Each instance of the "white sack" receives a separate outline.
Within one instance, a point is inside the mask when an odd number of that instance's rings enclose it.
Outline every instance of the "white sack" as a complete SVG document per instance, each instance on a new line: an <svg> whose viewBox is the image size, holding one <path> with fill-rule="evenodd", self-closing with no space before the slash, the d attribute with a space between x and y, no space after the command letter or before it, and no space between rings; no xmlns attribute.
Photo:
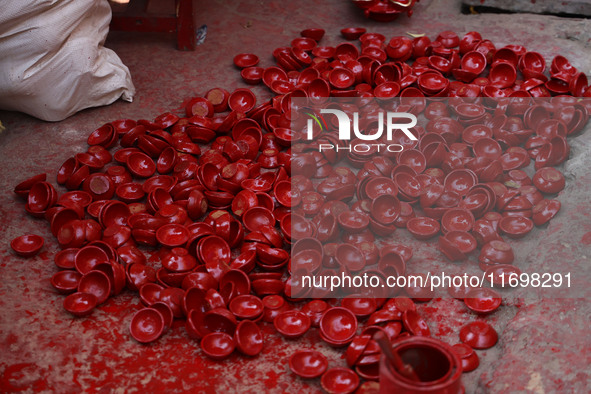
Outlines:
<svg viewBox="0 0 591 394"><path fill-rule="evenodd" d="M110 104L120 98L131 102L135 91L129 70L112 50L103 47L109 28L111 10L107 0L0 0L0 108L23 112L47 121L59 121L83 109Z"/></svg>

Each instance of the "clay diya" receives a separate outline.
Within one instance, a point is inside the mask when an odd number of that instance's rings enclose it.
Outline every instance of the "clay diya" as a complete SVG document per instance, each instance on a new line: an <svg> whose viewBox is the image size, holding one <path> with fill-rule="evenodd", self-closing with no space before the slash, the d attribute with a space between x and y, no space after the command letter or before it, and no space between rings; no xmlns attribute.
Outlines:
<svg viewBox="0 0 591 394"><path fill-rule="evenodd" d="M291 265L294 270L304 269L309 272L315 272L319 269L322 264L323 257L318 251L311 249L307 250L303 250L292 257L291 261Z"/></svg>
<svg viewBox="0 0 591 394"><path fill-rule="evenodd" d="M364 230L369 224L369 219L368 215L359 212L353 211L346 211L339 214L337 218L340 226L346 231L350 233L358 233Z"/></svg>
<svg viewBox="0 0 591 394"><path fill-rule="evenodd" d="M514 239L521 238L527 235L533 228L534 224L532 220L526 217L518 216L508 216L502 218L499 223L499 230L501 231L509 237Z"/></svg>
<svg viewBox="0 0 591 394"><path fill-rule="evenodd" d="M126 203L138 202L146 195L142 188L140 184L136 183L125 183L120 185L115 189L115 193L119 199Z"/></svg>
<svg viewBox="0 0 591 394"><path fill-rule="evenodd" d="M87 139L87 143L92 146L97 145L108 146L113 138L113 134L116 132L112 124L108 123L96 129L91 133Z"/></svg>
<svg viewBox="0 0 591 394"><path fill-rule="evenodd" d="M257 206L251 208L244 212L242 219L243 223L247 230L252 231L259 231L262 226L274 226L276 220L273 214L269 209Z"/></svg>
<svg viewBox="0 0 591 394"><path fill-rule="evenodd" d="M211 117L214 112L214 106L212 102L206 98L200 97L192 98L186 106L185 109L187 116L192 117L192 116ZM227 104L227 99L225 99L225 100Z"/></svg>
<svg viewBox="0 0 591 394"><path fill-rule="evenodd" d="M44 241L43 237L33 234L26 234L18 237L12 240L10 244L12 249L14 250L16 254L22 257L32 257L36 255L40 250L43 247Z"/></svg>
<svg viewBox="0 0 591 394"><path fill-rule="evenodd" d="M132 152L127 158L126 164L130 172L135 176L141 178L147 178L151 176L155 173L156 169L156 165L150 157L144 153L140 152Z"/></svg>
<svg viewBox="0 0 591 394"><path fill-rule="evenodd" d="M393 224L396 220L400 214L401 210L400 202L394 195L385 194L378 197L372 201L371 208L371 214L373 218L381 224L386 225Z"/></svg>
<svg viewBox="0 0 591 394"><path fill-rule="evenodd" d="M301 350L293 353L289 360L289 366L292 372L302 378L309 379L313 379L321 376L328 369L328 361L322 353L314 350Z"/></svg>
<svg viewBox="0 0 591 394"><path fill-rule="evenodd" d="M369 298L360 298L352 296L342 298L341 306L349 310L354 313L356 317L361 318L367 317L376 311L377 305L375 299Z"/></svg>
<svg viewBox="0 0 591 394"><path fill-rule="evenodd" d="M364 334L364 335L357 335L349 345L345 354L346 362L349 367L353 367L362 357L371 339L371 335Z"/></svg>
<svg viewBox="0 0 591 394"><path fill-rule="evenodd" d="M500 295L495 291L491 289L485 288L477 288L470 291L467 295L464 301L467 307L474 312L481 314L487 314L492 312L496 310L501 304L502 300Z"/></svg>
<svg viewBox="0 0 591 394"><path fill-rule="evenodd" d="M245 113L251 110L256 104L256 98L254 94L250 89L237 89L228 97L228 105L231 110Z"/></svg>
<svg viewBox="0 0 591 394"><path fill-rule="evenodd" d="M61 294L69 294L75 292L78 288L79 281L82 276L79 272L74 271L70 270L63 270L54 274L51 279L51 283L54 288Z"/></svg>
<svg viewBox="0 0 591 394"><path fill-rule="evenodd" d="M463 343L459 343L452 346L452 349L457 355L460 359L462 367L462 372L470 372L476 369L479 365L479 358L476 352L469 346Z"/></svg>
<svg viewBox="0 0 591 394"><path fill-rule="evenodd" d="M366 29L365 28L355 27L350 27L348 28L344 28L340 30L341 34L345 39L350 40L356 40L360 37L365 33L366 33Z"/></svg>
<svg viewBox="0 0 591 394"><path fill-rule="evenodd" d="M80 279L78 286L78 291L84 293L89 293L95 295L97 304L101 304L106 301L110 294L112 285L107 275L100 271L93 270L84 274Z"/></svg>
<svg viewBox="0 0 591 394"><path fill-rule="evenodd" d="M471 170L463 169L459 169L450 172L446 177L444 182L445 190L450 191L456 192L462 196L467 194L472 187L478 182L478 178Z"/></svg>
<svg viewBox="0 0 591 394"><path fill-rule="evenodd" d="M340 244L337 248L335 253L335 257L336 261L340 266L345 267L349 270L353 272L359 271L365 267L366 263L365 257L359 248L351 244Z"/></svg>
<svg viewBox="0 0 591 394"><path fill-rule="evenodd" d="M318 327L323 313L330 307L325 301L321 300L312 300L302 307L302 311L310 317L311 323L313 327Z"/></svg>
<svg viewBox="0 0 591 394"><path fill-rule="evenodd" d="M449 85L449 81L442 75L438 72L434 71L428 71L421 74L418 79L418 85L422 92L429 96L432 96L440 93L446 90Z"/></svg>
<svg viewBox="0 0 591 394"><path fill-rule="evenodd" d="M325 30L320 28L309 28L304 30L303 29L300 33L301 37L309 38L315 41L320 41L324 35L325 34Z"/></svg>
<svg viewBox="0 0 591 394"><path fill-rule="evenodd" d="M243 53L235 56L233 60L234 63L237 67L242 68L252 67L257 65L259 61L259 59L256 55L247 53Z"/></svg>
<svg viewBox="0 0 591 394"><path fill-rule="evenodd" d="M148 306L148 307L152 305L157 302L160 298L160 294L164 287L158 284L154 283L145 283L140 287L139 291L140 299L144 305Z"/></svg>
<svg viewBox="0 0 591 394"><path fill-rule="evenodd" d="M205 313L201 323L200 330L203 334L214 332L223 332L232 335L234 334L237 323L237 321L233 314L225 308L225 302L221 296L214 290L209 290L206 294L205 299L209 304L209 308L213 308Z"/></svg>
<svg viewBox="0 0 591 394"><path fill-rule="evenodd" d="M276 294L280 294L284 291L285 287L284 283L279 279L257 279L252 281L252 286L253 290L257 295L262 296L272 295Z"/></svg>
<svg viewBox="0 0 591 394"><path fill-rule="evenodd" d="M493 136L493 132L490 128L485 125L475 124L477 125L471 125L465 128L462 134L462 138L465 143L472 145L480 138L490 138Z"/></svg>
<svg viewBox="0 0 591 394"><path fill-rule="evenodd" d="M183 245L187 242L189 238L189 234L187 229L183 226L178 224L171 223L163 226L159 228L156 232L156 237L158 241L163 245L173 248L178 247Z"/></svg>
<svg viewBox="0 0 591 394"><path fill-rule="evenodd" d="M489 72L489 78L491 85L502 89L511 87L515 82L517 77L517 73L514 65L506 62L500 62L493 65Z"/></svg>
<svg viewBox="0 0 591 394"><path fill-rule="evenodd" d="M429 327L427 323L416 311L412 310L408 310L403 313L402 317L402 321L404 325L405 329L413 335L426 336L431 336Z"/></svg>
<svg viewBox="0 0 591 394"><path fill-rule="evenodd" d="M164 328L163 333L167 332L171 327L173 322L174 317L173 312L169 306L169 305L163 302L154 302L150 307L158 311L162 315L164 323Z"/></svg>
<svg viewBox="0 0 591 394"><path fill-rule="evenodd" d="M320 320L319 326L322 338L329 344L338 346L347 344L351 341L355 334L357 329L357 320L354 314L348 309L341 307L334 307L325 311Z"/></svg>
<svg viewBox="0 0 591 394"><path fill-rule="evenodd" d="M135 313L131 320L129 328L131 336L137 341L144 344L152 342L158 339L162 335L165 326L164 319L161 313L155 309L151 308L143 308Z"/></svg>
<svg viewBox="0 0 591 394"><path fill-rule="evenodd" d="M461 341L475 349L487 349L495 345L498 340L498 334L491 325L483 321L474 321L461 328L459 336Z"/></svg>
<svg viewBox="0 0 591 394"><path fill-rule="evenodd" d="M109 261L109 255L100 247L91 245L87 245L80 249L79 249L74 258L75 266L76 270L82 274L85 274L90 271L99 264Z"/></svg>
<svg viewBox="0 0 591 394"><path fill-rule="evenodd" d="M379 257L378 264L378 269L385 270L389 267L393 267L398 275L404 275L406 269L406 265L405 260L399 252L395 250L391 250L386 252L382 252L381 256Z"/></svg>
<svg viewBox="0 0 591 394"><path fill-rule="evenodd" d="M359 51L356 46L351 43L344 42L340 44L335 47L335 58L340 58L344 60L350 60L357 59L359 55Z"/></svg>
<svg viewBox="0 0 591 394"><path fill-rule="evenodd" d="M281 313L276 316L273 323L275 328L280 334L289 339L299 338L307 332L311 325L311 320L306 314L300 311L293 310L287 311Z"/></svg>
<svg viewBox="0 0 591 394"><path fill-rule="evenodd" d="M360 381L358 376L355 372L348 368L340 367L336 367L328 370L321 376L321 387L327 392L331 394L353 393L358 386Z"/></svg>
<svg viewBox="0 0 591 394"><path fill-rule="evenodd" d="M75 257L79 249L77 248L67 248L69 249L64 249L58 252L54 257L54 262L57 267L63 269L71 269L75 268Z"/></svg>
<svg viewBox="0 0 591 394"><path fill-rule="evenodd" d="M253 295L245 294L236 297L231 300L228 306L230 311L239 319L243 319L256 320L263 314L264 308L263 301L262 303L261 299Z"/></svg>
<svg viewBox="0 0 591 394"><path fill-rule="evenodd" d="M73 315L77 317L82 317L91 314L93 310L97 304L97 297L93 294L80 292L76 292L69 295L63 300L64 309Z"/></svg>
<svg viewBox="0 0 591 394"><path fill-rule="evenodd" d="M288 81L288 79L287 75L284 70L278 67L269 67L264 70L263 75L263 82L264 82L266 86L270 87L274 81L280 80L284 81Z"/></svg>
<svg viewBox="0 0 591 394"><path fill-rule="evenodd" d="M564 189L565 185L565 179L561 172L555 168L549 167L544 167L537 170L532 179L533 184L543 193L550 194L555 194L559 192Z"/></svg>
<svg viewBox="0 0 591 394"><path fill-rule="evenodd" d="M261 67L246 67L248 68L244 68L241 72L241 76L243 80L247 83L251 85L255 85L260 83L262 81L263 77L264 69Z"/></svg>
<svg viewBox="0 0 591 394"><path fill-rule="evenodd" d="M312 50L317 44L316 42L317 40L313 38L307 36L303 36L293 39L291 42L291 46L295 48L299 48L304 50L307 51Z"/></svg>
<svg viewBox="0 0 591 394"><path fill-rule="evenodd" d="M139 290L140 287L146 283L156 281L156 274L155 270L151 267L144 264L136 263L132 263L126 267L126 274L127 286L132 290Z"/></svg>
<svg viewBox="0 0 591 394"><path fill-rule="evenodd" d="M33 185L37 183L46 181L47 175L43 173L34 176L18 184L14 189L14 193L23 198L27 198L29 192ZM72 158L67 161L69 167L67 172L72 172L76 164L75 159ZM60 179L62 173L67 171L60 169L58 171L58 175L57 179L59 184L63 184L65 181L65 179Z"/></svg>
<svg viewBox="0 0 591 394"><path fill-rule="evenodd" d="M206 297L210 289L204 290L196 287L192 287L187 290L184 294L182 302L182 309L185 315L188 317L192 310L196 310L202 315L211 308L210 298ZM162 290L155 290L157 295ZM142 289L148 286L149 284L142 286ZM139 293L142 293L141 289Z"/></svg>
<svg viewBox="0 0 591 394"><path fill-rule="evenodd" d="M486 58L481 52L475 51L471 51L464 54L461 60L461 69L468 72L474 74L474 78L484 71L486 67L487 63Z"/></svg>
<svg viewBox="0 0 591 394"><path fill-rule="evenodd" d="M513 263L514 259L514 255L513 250L511 246L505 242L500 240L494 240L482 246L481 251L479 257L479 262L487 264L509 264Z"/></svg>
<svg viewBox="0 0 591 394"><path fill-rule="evenodd" d="M281 295L275 294L265 296L262 300L264 305L263 320L269 323L273 323L275 317L284 311L290 309L284 298Z"/></svg>
<svg viewBox="0 0 591 394"><path fill-rule="evenodd" d="M391 81L387 81L382 83L374 88L374 96L378 99L383 99L385 100L390 99L399 95L401 89L399 83Z"/></svg>
<svg viewBox="0 0 591 394"><path fill-rule="evenodd" d="M217 361L223 360L230 356L236 347L233 337L228 334L221 332L213 332L204 336L201 340L200 346L204 353L210 358Z"/></svg>
<svg viewBox="0 0 591 394"><path fill-rule="evenodd" d="M350 87L354 84L355 80L355 76L351 70L344 68L338 68L332 70L329 77L329 80L332 86L338 89L345 89Z"/></svg>
<svg viewBox="0 0 591 394"><path fill-rule="evenodd" d="M425 240L429 239L433 237L439 233L440 225L438 221L429 217L416 217L411 219L407 222L406 226L408 230L416 239L421 240Z"/></svg>
<svg viewBox="0 0 591 394"><path fill-rule="evenodd" d="M234 336L234 340L236 344L236 348L243 354L249 356L256 356L263 350L263 336L261 331L257 324L249 320L245 320L238 323Z"/></svg>
<svg viewBox="0 0 591 394"><path fill-rule="evenodd" d="M439 248L442 253L452 261L461 261L466 259L468 254L475 250L477 246L477 240L471 233L464 231L451 231L439 238Z"/></svg>
<svg viewBox="0 0 591 394"><path fill-rule="evenodd" d="M532 209L532 220L536 226L540 226L548 222L560 211L561 205L560 201L556 200L549 200L543 199L536 204Z"/></svg>
<svg viewBox="0 0 591 394"><path fill-rule="evenodd" d="M447 210L443 216L442 215L441 225L443 232L446 233L450 231L470 231L474 224L475 220L473 214L469 210L456 208Z"/></svg>
<svg viewBox="0 0 591 394"><path fill-rule="evenodd" d="M170 252L165 255L161 260L162 266L170 271L177 272L184 272L189 271L196 267L197 261L194 257L190 255L187 249L181 248L173 248Z"/></svg>
<svg viewBox="0 0 591 394"><path fill-rule="evenodd" d="M99 221L105 228L116 225L119 226L127 226L127 220L131 215L128 205L122 202L118 201L112 201L105 204L100 210L98 216Z"/></svg>

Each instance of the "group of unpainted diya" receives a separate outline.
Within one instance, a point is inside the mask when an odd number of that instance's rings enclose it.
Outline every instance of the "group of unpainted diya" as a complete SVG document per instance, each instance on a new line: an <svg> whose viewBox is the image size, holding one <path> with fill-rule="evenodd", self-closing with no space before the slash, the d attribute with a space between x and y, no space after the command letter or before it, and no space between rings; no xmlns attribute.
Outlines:
<svg viewBox="0 0 591 394"><path fill-rule="evenodd" d="M586 77L561 56L554 57L548 75L544 58L517 44L499 48L473 31L461 38L447 30L432 41L428 38L387 37L355 27L341 31L347 41L334 47L317 45L325 31L307 28L288 46L273 50L277 66L259 68L256 54L240 54L233 59L247 84L265 83L276 96L259 105L250 89L213 89L187 103L185 114L164 113L152 120L115 120L96 129L88 138L88 150L67 159L58 171L56 182L69 190L61 195L42 173L18 184L14 192L25 199L29 215L46 219L61 249L54 261L60 270L50 281L64 297L64 309L76 316L87 316L98 305L127 288L138 293L145 307L134 314L130 324L131 337L142 343L156 341L176 319L185 319L188 336L199 341L205 354L216 360L227 358L235 349L247 356L256 356L265 345L259 324L271 322L283 337L294 340L314 326L328 345L345 348L346 367L329 368L325 356L314 350L297 351L289 360L291 371L304 378L322 377L321 383L326 392L353 392L364 378L361 393L376 390L382 351L374 337L381 333L392 343L431 335L427 321L417 313L415 303L431 300L422 288L408 288L407 297L366 299L347 297L338 304L291 293L291 257L319 272L344 270L355 273L376 265L401 276L413 251L400 244L376 249L374 239L402 227L421 240L439 235L439 249L452 261L461 260L480 247L479 267L498 276L518 271L511 247L501 237L519 238L556 216L561 203L552 197L565 188L564 176L555 167L569 157L567 137L580 131L587 122L591 93ZM295 96L319 103L326 97L401 98L401 105L430 119L426 128L414 128L419 141L399 140L406 148L401 154L365 155L353 152L323 153L311 150L315 143L336 141L330 133L319 134L314 143L304 144L290 127L290 99ZM479 366L475 349L491 348L497 341L497 332L488 324L479 319L464 326L451 353L467 373ZM493 311L501 304L501 295L490 289L451 289L450 293L479 315ZM42 237L26 234L11 241L16 254L32 257L44 246ZM395 367L413 385L431 386L408 361L399 359L402 350L391 356ZM147 260L140 247L159 248L160 267ZM451 97L447 106L428 97ZM297 158L292 163L292 149L297 149ZM293 164L299 175L291 177ZM344 203L357 197L352 207ZM290 257L288 245L297 253Z"/></svg>

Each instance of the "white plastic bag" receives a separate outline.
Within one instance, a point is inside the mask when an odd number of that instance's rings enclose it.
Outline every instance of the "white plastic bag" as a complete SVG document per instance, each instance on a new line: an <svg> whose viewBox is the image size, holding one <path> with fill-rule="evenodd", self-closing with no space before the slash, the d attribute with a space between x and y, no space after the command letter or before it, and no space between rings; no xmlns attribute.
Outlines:
<svg viewBox="0 0 591 394"><path fill-rule="evenodd" d="M135 91L128 68L112 50L103 47L109 28L111 10L107 0L2 0L0 7L0 108L23 112L47 121L60 121L83 109L110 104L120 98L131 102Z"/></svg>

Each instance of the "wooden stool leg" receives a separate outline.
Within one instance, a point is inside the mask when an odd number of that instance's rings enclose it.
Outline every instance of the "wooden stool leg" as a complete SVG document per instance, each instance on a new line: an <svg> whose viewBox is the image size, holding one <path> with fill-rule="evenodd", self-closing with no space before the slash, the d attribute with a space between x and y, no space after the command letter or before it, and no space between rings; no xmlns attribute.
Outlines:
<svg viewBox="0 0 591 394"><path fill-rule="evenodd" d="M196 32L194 19L193 0L177 0L177 45L179 50L195 50L196 46Z"/></svg>

